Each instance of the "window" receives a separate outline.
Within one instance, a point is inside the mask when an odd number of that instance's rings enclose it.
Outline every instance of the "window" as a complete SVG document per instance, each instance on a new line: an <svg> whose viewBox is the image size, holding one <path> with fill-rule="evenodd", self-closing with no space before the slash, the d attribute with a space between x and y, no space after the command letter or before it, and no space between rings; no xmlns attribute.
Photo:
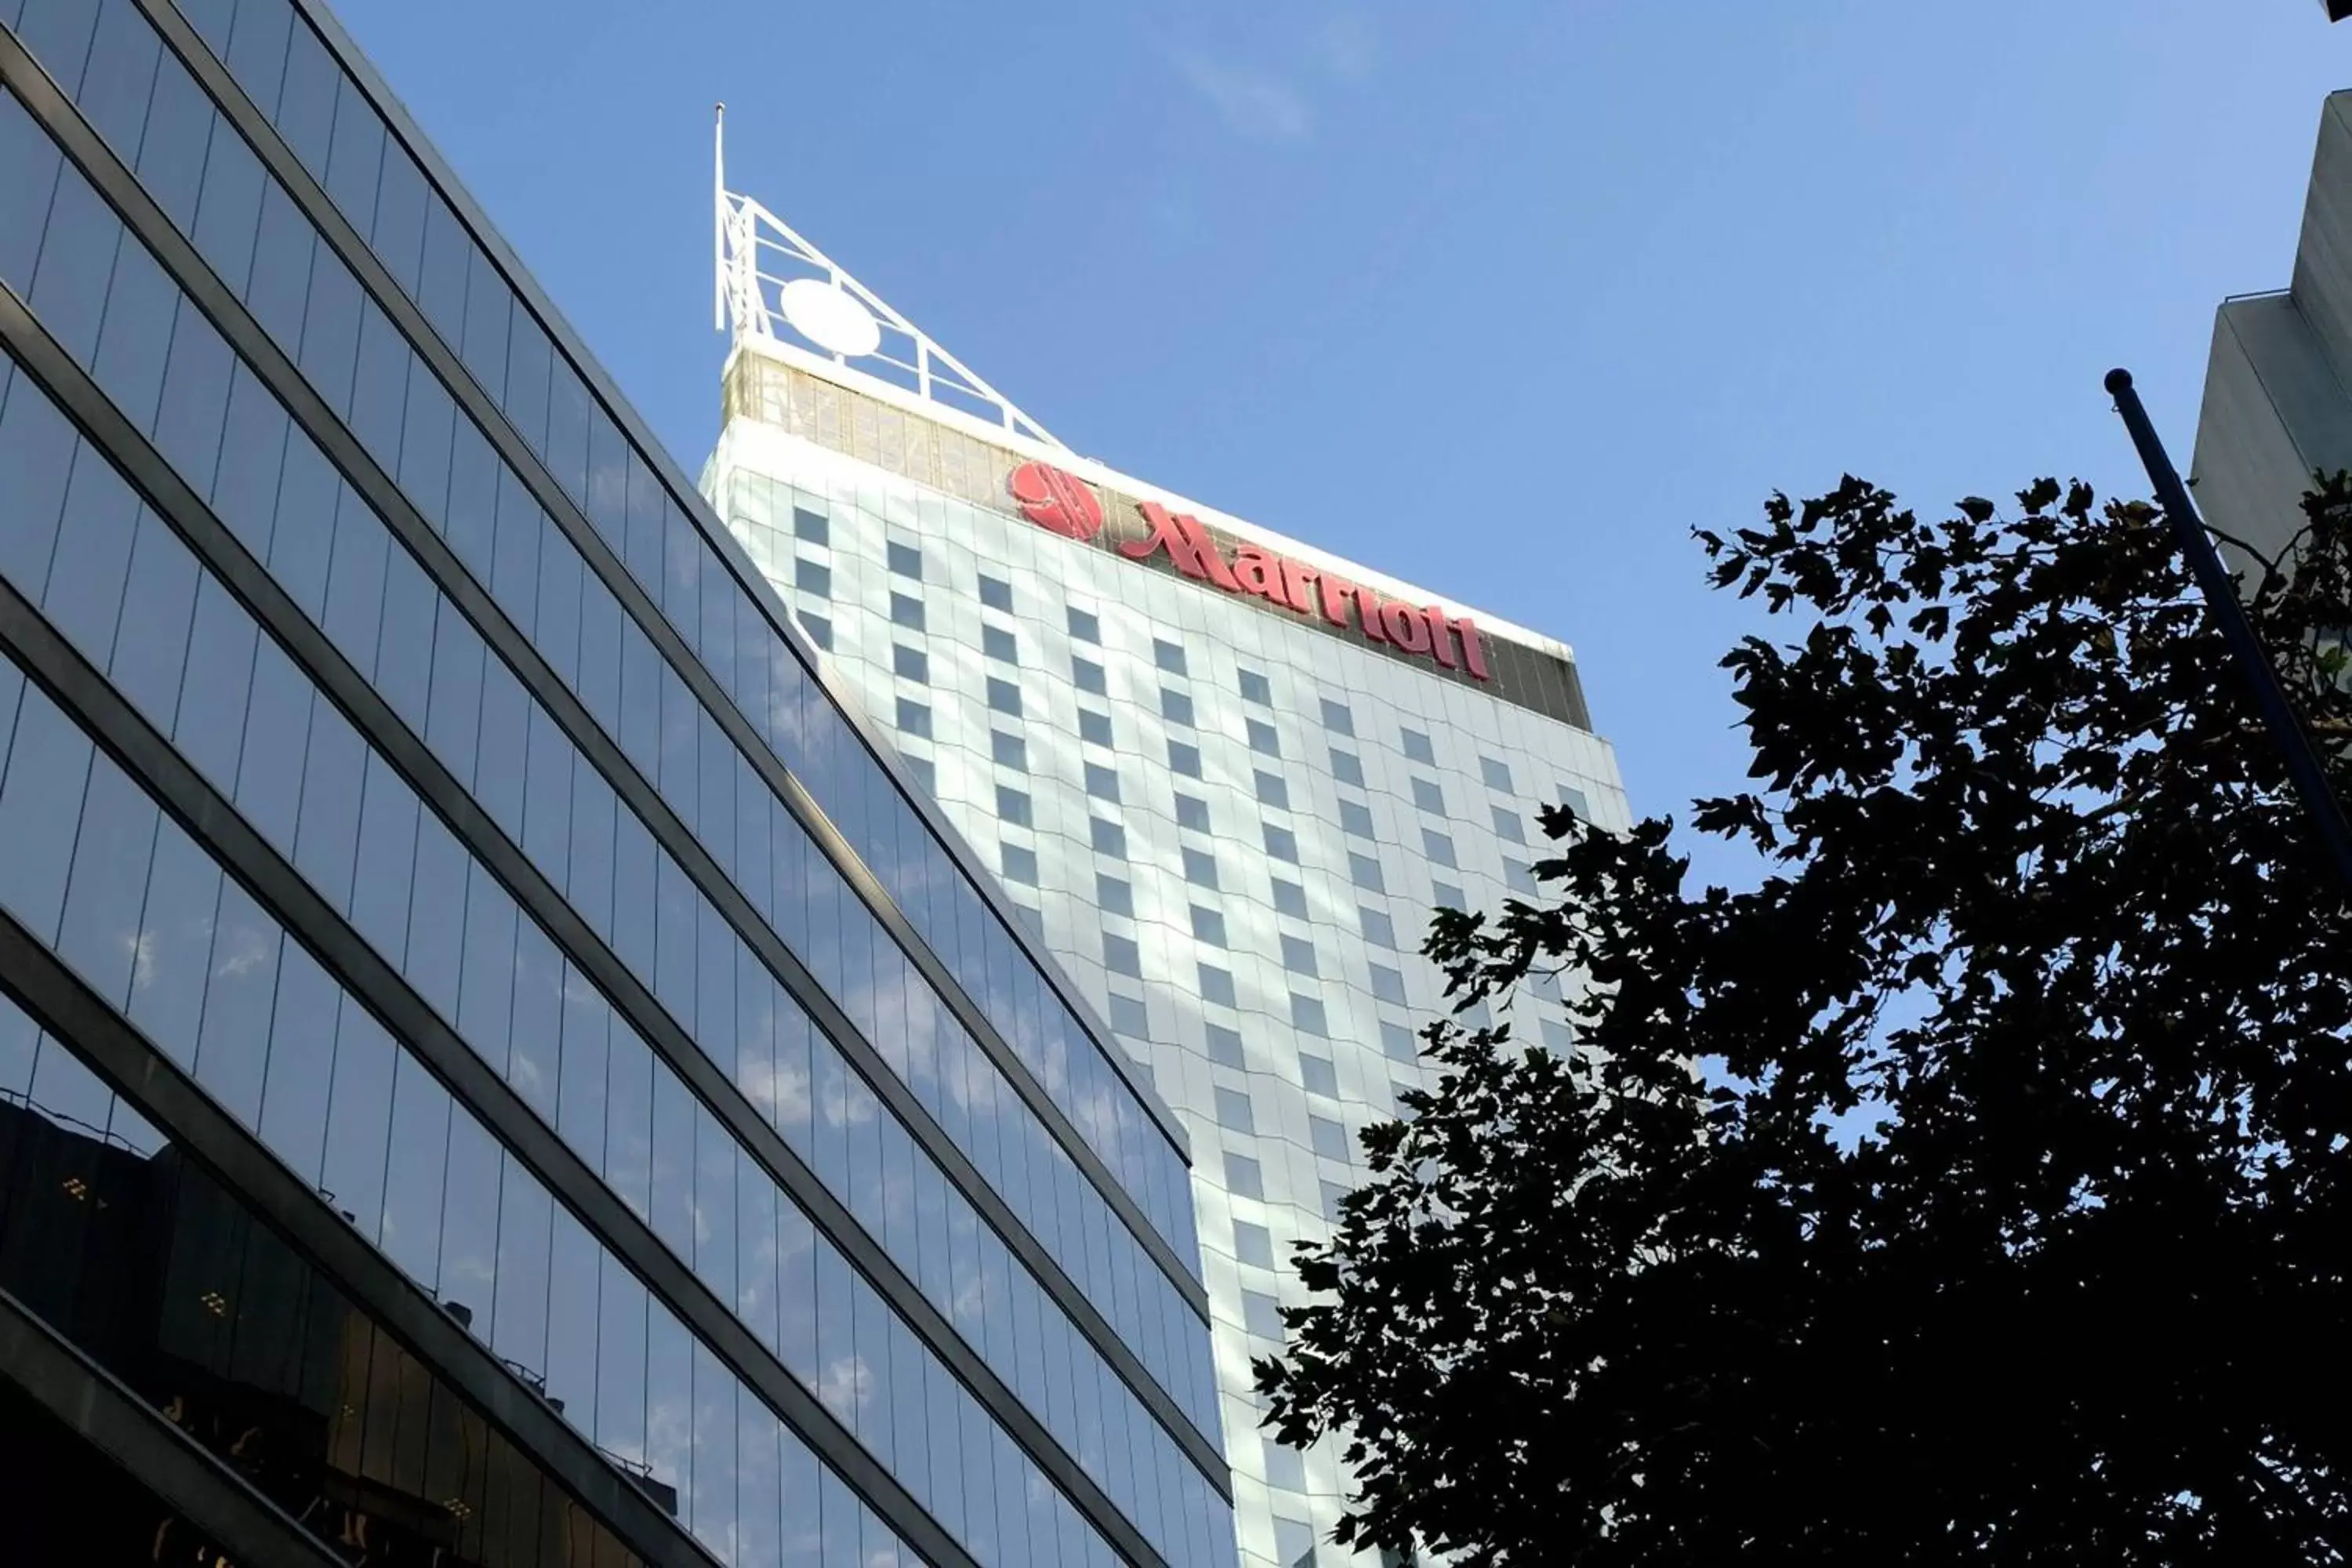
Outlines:
<svg viewBox="0 0 2352 1568"><path fill-rule="evenodd" d="M1332 773L1339 782L1361 787L1365 784L1365 778L1360 760L1354 753L1333 748L1329 753Z"/></svg>
<svg viewBox="0 0 2352 1568"><path fill-rule="evenodd" d="M1260 803L1278 808L1288 809L1286 783L1278 775L1261 770L1254 770L1254 777L1256 797Z"/></svg>
<svg viewBox="0 0 2352 1568"><path fill-rule="evenodd" d="M833 626L827 618L803 611L797 617L803 630L817 647L830 651L834 647Z"/></svg>
<svg viewBox="0 0 2352 1568"><path fill-rule="evenodd" d="M1328 1037L1328 1024L1324 1005L1320 1000L1293 992L1289 998L1292 1025L1302 1032L1319 1037Z"/></svg>
<svg viewBox="0 0 2352 1568"><path fill-rule="evenodd" d="M1482 780L1488 788L1505 794L1512 794L1514 788L1510 771L1507 762L1482 754L1479 759Z"/></svg>
<svg viewBox="0 0 2352 1568"><path fill-rule="evenodd" d="M1122 858L1127 855L1123 826L1099 818L1089 818L1089 833L1091 847L1097 853Z"/></svg>
<svg viewBox="0 0 2352 1568"><path fill-rule="evenodd" d="M1297 864L1300 858L1295 833L1269 823L1262 825L1265 846L1267 853L1275 858Z"/></svg>
<svg viewBox="0 0 2352 1568"><path fill-rule="evenodd" d="M1038 882L1038 864L1034 852L1026 847L1008 843L1000 843L1000 854L1003 875L1008 881L1035 887Z"/></svg>
<svg viewBox="0 0 2352 1568"><path fill-rule="evenodd" d="M1254 1134L1255 1130L1251 1101L1244 1091L1219 1087L1214 1089L1214 1112L1218 1123L1226 1129L1246 1134Z"/></svg>
<svg viewBox="0 0 2352 1568"><path fill-rule="evenodd" d="M997 815L1002 822L1024 826L1033 826L1032 801L1030 795L1020 790L999 784L995 792Z"/></svg>
<svg viewBox="0 0 2352 1568"><path fill-rule="evenodd" d="M1251 750L1265 755L1279 756L1278 738L1274 727L1261 721L1251 719L1246 721L1247 742Z"/></svg>
<svg viewBox="0 0 2352 1568"><path fill-rule="evenodd" d="M1454 844L1450 835L1424 828L1422 834L1426 858L1433 864L1454 868L1457 865Z"/></svg>
<svg viewBox="0 0 2352 1568"><path fill-rule="evenodd" d="M930 759L908 756L902 758L903 763L920 787L927 793L936 795L936 775L934 764Z"/></svg>
<svg viewBox="0 0 2352 1568"><path fill-rule="evenodd" d="M1368 941L1393 951L1398 947L1391 918L1387 913L1359 905L1360 929Z"/></svg>
<svg viewBox="0 0 2352 1568"><path fill-rule="evenodd" d="M1311 942L1286 933L1280 936L1282 956L1285 968L1292 973L1312 977L1318 976L1317 961Z"/></svg>
<svg viewBox="0 0 2352 1568"><path fill-rule="evenodd" d="M1373 820L1368 807L1360 803L1343 799L1339 802L1340 823L1344 832L1360 837L1371 838L1375 837Z"/></svg>
<svg viewBox="0 0 2352 1568"><path fill-rule="evenodd" d="M1211 831L1209 809L1205 801L1179 792L1173 796L1179 827L1205 833Z"/></svg>
<svg viewBox="0 0 2352 1568"><path fill-rule="evenodd" d="M1406 1003L1403 977L1399 970L1373 963L1370 967L1371 984L1375 996L1381 1000L1400 1005Z"/></svg>
<svg viewBox="0 0 2352 1568"><path fill-rule="evenodd" d="M1391 1058L1402 1061L1416 1060L1418 1053L1412 1032L1403 1025L1384 1019L1379 1025L1384 1053Z"/></svg>
<svg viewBox="0 0 2352 1568"><path fill-rule="evenodd" d="M982 574L979 578L979 595L984 607L1009 612L1013 609L1011 585L1009 582Z"/></svg>
<svg viewBox="0 0 2352 1568"><path fill-rule="evenodd" d="M800 592L820 598L829 598L831 590L831 572L829 566L803 558L796 558L794 565L794 585Z"/></svg>
<svg viewBox="0 0 2352 1568"><path fill-rule="evenodd" d="M1181 645L1160 639L1154 639L1155 664L1162 670L1181 675L1186 673L1185 653Z"/></svg>
<svg viewBox="0 0 2352 1568"><path fill-rule="evenodd" d="M1349 1159L1349 1141L1344 1126L1338 1121L1310 1113L1308 1119L1311 1142L1315 1152L1324 1158L1343 1162Z"/></svg>
<svg viewBox="0 0 2352 1568"><path fill-rule="evenodd" d="M928 682L928 662L926 653L922 650L903 645L893 644L893 663L894 674L900 678L918 682Z"/></svg>
<svg viewBox="0 0 2352 1568"><path fill-rule="evenodd" d="M1114 769L1092 763L1086 763L1084 766L1085 789L1087 795L1092 797L1116 803L1119 797L1118 777Z"/></svg>
<svg viewBox="0 0 2352 1568"><path fill-rule="evenodd" d="M1268 1486L1303 1494L1307 1490L1303 1455L1297 1450L1269 1438L1265 1447ZM1281 1568L1314 1568L1311 1559L1296 1557L1284 1560ZM1296 1522L1277 1518L1277 1527L1286 1526ZM1384 1562L1380 1568L1392 1568L1391 1563Z"/></svg>
<svg viewBox="0 0 2352 1568"><path fill-rule="evenodd" d="M1108 874L1098 873L1097 877L1097 906L1104 912L1131 917L1134 913L1131 884L1126 880Z"/></svg>
<svg viewBox="0 0 2352 1568"><path fill-rule="evenodd" d="M1224 919L1221 913L1197 906L1190 906L1190 917L1192 932L1196 940L1222 948L1227 945Z"/></svg>
<svg viewBox="0 0 2352 1568"><path fill-rule="evenodd" d="M1545 1046L1556 1054L1563 1056L1571 1054L1576 1042L1576 1036L1572 1026L1565 1021L1546 1016L1539 1019L1540 1031Z"/></svg>
<svg viewBox="0 0 2352 1568"><path fill-rule="evenodd" d="M1270 684L1264 674L1245 668L1239 670L1239 690L1244 700L1264 705L1271 705Z"/></svg>
<svg viewBox="0 0 2352 1568"><path fill-rule="evenodd" d="M1237 1220L1234 1224L1235 1255L1238 1261L1255 1267L1271 1269L1275 1266L1274 1256L1270 1233L1265 1226Z"/></svg>
<svg viewBox="0 0 2352 1568"><path fill-rule="evenodd" d="M904 734L927 738L932 735L931 710L928 705L902 698L897 700L896 709L897 728Z"/></svg>
<svg viewBox="0 0 2352 1568"><path fill-rule="evenodd" d="M890 574L920 581L922 574L922 563L920 551L913 546L895 542L887 542L886 546L887 567Z"/></svg>
<svg viewBox="0 0 2352 1568"><path fill-rule="evenodd" d="M1067 626L1070 636L1075 639L1100 645L1100 631L1098 619L1094 614L1072 607L1066 610Z"/></svg>
<svg viewBox="0 0 2352 1568"><path fill-rule="evenodd" d="M1109 716L1100 712L1081 709L1079 712L1079 725L1082 741L1107 747L1113 745L1113 731Z"/></svg>
<svg viewBox="0 0 2352 1568"><path fill-rule="evenodd" d="M985 685L987 705L992 710L1018 718L1023 712L1021 693L1017 686L1011 682L992 677L987 679Z"/></svg>
<svg viewBox="0 0 2352 1568"><path fill-rule="evenodd" d="M1350 852L1348 858L1352 879L1358 887L1376 892L1384 890L1381 868L1376 858Z"/></svg>
<svg viewBox="0 0 2352 1568"><path fill-rule="evenodd" d="M1017 644L1013 633L1007 629L984 626L982 629L982 651L988 658L1009 664L1018 664Z"/></svg>
<svg viewBox="0 0 2352 1568"><path fill-rule="evenodd" d="M1391 1099L1399 1120L1412 1121L1415 1113L1413 1108L1408 1101L1407 1097L1415 1091L1413 1086L1392 1079L1390 1082Z"/></svg>
<svg viewBox="0 0 2352 1568"><path fill-rule="evenodd" d="M1169 764L1173 773L1197 779L1202 777L1202 754L1196 746L1171 740L1169 743Z"/></svg>
<svg viewBox="0 0 2352 1568"><path fill-rule="evenodd" d="M1405 755L1410 760L1433 765L1435 761L1430 736L1425 732L1409 728L1401 730L1402 745Z"/></svg>
<svg viewBox="0 0 2352 1568"><path fill-rule="evenodd" d="M1026 771L1025 742L1023 738L1000 731L991 731L991 751L992 759L997 764L1022 771Z"/></svg>
<svg viewBox="0 0 2352 1568"><path fill-rule="evenodd" d="M1113 973L1140 978L1139 950L1135 939L1106 931L1102 937L1104 964Z"/></svg>
<svg viewBox="0 0 2352 1568"><path fill-rule="evenodd" d="M815 544L824 545L829 543L829 521L825 515L795 506L793 517L793 531L800 540Z"/></svg>
<svg viewBox="0 0 2352 1568"><path fill-rule="evenodd" d="M1227 1190L1236 1195L1262 1201L1264 1196L1261 1167L1255 1159L1227 1150L1223 1156Z"/></svg>
<svg viewBox="0 0 2352 1568"><path fill-rule="evenodd" d="M1107 695L1106 675L1103 667L1082 658L1074 657L1072 661L1074 683L1082 691L1098 695Z"/></svg>
<svg viewBox="0 0 2352 1568"><path fill-rule="evenodd" d="M1251 1335L1277 1340L1283 1337L1284 1330L1277 1298L1262 1292L1245 1289L1242 1292L1245 1329ZM1288 1563L1295 1560L1286 1558L1286 1568ZM1309 1534L1310 1550L1312 1538Z"/></svg>
<svg viewBox="0 0 2352 1568"><path fill-rule="evenodd" d="M1160 709L1163 719L1172 723L1193 726L1195 721L1192 701L1189 695L1163 687L1160 691Z"/></svg>
<svg viewBox="0 0 2352 1568"><path fill-rule="evenodd" d="M1507 842L1522 844L1526 842L1521 818L1515 811L1497 805L1491 808L1494 829L1498 837Z"/></svg>
<svg viewBox="0 0 2352 1568"><path fill-rule="evenodd" d="M1560 802L1580 821L1589 821L1591 817L1589 803L1583 792L1575 786L1561 784L1559 788Z"/></svg>
<svg viewBox="0 0 2352 1568"><path fill-rule="evenodd" d="M1537 882L1530 868L1523 863L1507 858L1503 861L1506 882L1513 891L1532 897L1538 893Z"/></svg>
<svg viewBox="0 0 2352 1568"><path fill-rule="evenodd" d="M1222 967L1205 963L1197 964L1197 973L1202 997L1207 1001L1229 1007L1237 1006L1235 988L1232 974Z"/></svg>
<svg viewBox="0 0 2352 1568"><path fill-rule="evenodd" d="M1236 1069L1244 1066L1242 1037L1233 1028L1212 1022L1205 1025L1207 1051L1212 1062Z"/></svg>
<svg viewBox="0 0 2352 1568"><path fill-rule="evenodd" d="M1272 896L1275 906L1279 913L1301 919L1308 918L1307 901L1302 887L1277 877L1271 879Z"/></svg>
<svg viewBox="0 0 2352 1568"><path fill-rule="evenodd" d="M1342 1184L1322 1181L1319 1184L1323 1215L1328 1221L1337 1224L1342 1216L1342 1204L1349 1190Z"/></svg>
<svg viewBox="0 0 2352 1568"><path fill-rule="evenodd" d="M1309 1092L1337 1100L1339 1092L1334 1064L1328 1058L1302 1052L1298 1058L1302 1085Z"/></svg>
<svg viewBox="0 0 2352 1568"><path fill-rule="evenodd" d="M1351 710L1348 705L1327 699L1320 699L1320 713L1324 727L1332 733L1349 736L1354 736Z"/></svg>
<svg viewBox="0 0 2352 1568"><path fill-rule="evenodd" d="M1433 879L1433 893L1435 905L1440 908L1465 910L1470 907L1462 888L1443 880Z"/></svg>
<svg viewBox="0 0 2352 1568"><path fill-rule="evenodd" d="M896 625L914 629L921 629L925 626L924 606L919 599L893 592L889 596L890 620Z"/></svg>
<svg viewBox="0 0 2352 1568"><path fill-rule="evenodd" d="M1150 1039L1148 1013L1145 1005L1141 1000L1111 992L1109 995L1111 1026L1116 1033L1139 1039Z"/></svg>
<svg viewBox="0 0 2352 1568"><path fill-rule="evenodd" d="M1445 810L1442 790L1433 780L1415 776L1411 781L1411 788L1415 805L1421 810L1434 815L1444 816Z"/></svg>
<svg viewBox="0 0 2352 1568"><path fill-rule="evenodd" d="M1183 871L1187 881L1194 885L1213 889L1218 887L1216 865L1213 853L1186 847L1181 849Z"/></svg>

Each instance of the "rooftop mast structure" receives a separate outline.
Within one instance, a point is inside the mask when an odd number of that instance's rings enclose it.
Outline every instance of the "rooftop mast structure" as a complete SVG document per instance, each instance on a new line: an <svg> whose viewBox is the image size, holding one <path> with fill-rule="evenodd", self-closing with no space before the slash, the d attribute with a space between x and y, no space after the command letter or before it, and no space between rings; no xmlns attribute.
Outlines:
<svg viewBox="0 0 2352 1568"><path fill-rule="evenodd" d="M926 402L1066 452L1065 444L761 203L728 190L724 172L724 104L719 104L714 132L714 330L732 329L736 346L752 344L790 363L835 379L867 377Z"/></svg>

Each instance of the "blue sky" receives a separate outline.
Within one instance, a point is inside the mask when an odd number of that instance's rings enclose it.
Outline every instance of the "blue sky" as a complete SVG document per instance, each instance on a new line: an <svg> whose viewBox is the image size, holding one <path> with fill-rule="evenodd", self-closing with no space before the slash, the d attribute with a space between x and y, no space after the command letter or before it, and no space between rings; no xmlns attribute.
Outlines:
<svg viewBox="0 0 2352 1568"><path fill-rule="evenodd" d="M1578 649L1598 729L1616 743L1636 812L1683 811L1690 795L1737 787L1745 766L1719 654L1755 617L1706 587L1689 528L1745 523L1773 488L1814 494L1851 469L1932 508L1967 492L2006 495L2042 472L2145 489L2099 377L2127 363L2185 468L2215 304L2285 282L2322 96L2352 81L2352 23L2331 30L2316 0L2026 0L1964 6L1753 0L1476 0L1444 6L1330 0L756 5L746 0L337 0L339 12L571 319L691 472L714 437L722 340L709 329L709 109L728 101L730 184L770 205L1076 448L1192 496L1562 637Z"/></svg>

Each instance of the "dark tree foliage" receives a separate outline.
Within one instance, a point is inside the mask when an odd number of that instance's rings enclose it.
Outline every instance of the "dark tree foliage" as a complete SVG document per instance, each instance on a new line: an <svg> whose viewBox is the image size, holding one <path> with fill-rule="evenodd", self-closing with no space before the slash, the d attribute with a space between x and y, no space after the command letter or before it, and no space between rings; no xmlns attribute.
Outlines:
<svg viewBox="0 0 2352 1568"><path fill-rule="evenodd" d="M1693 886L1662 818L1613 837L1549 813L1548 908L1513 901L1496 917L1441 913L1428 946L1464 1005L1549 971L1566 974L1584 1047L1572 1061L1443 1021L1425 1036L1442 1086L1365 1137L1371 1173L1328 1247L1299 1251L1313 1304L1294 1310L1285 1359L1258 1364L1271 1426L1293 1445L1337 1433L1360 1485L1340 1539L1478 1564L2334 1563L2352 1550L2352 917L2159 517L2041 480L2007 521L1979 499L1932 522L1852 479L1800 509L1776 497L1759 529L1701 538L1715 580L1798 624L1795 641L1746 640L1727 657L1753 755L1751 792L1695 804L1696 828L1751 847L1763 863L1753 891ZM2335 757L2352 730L2336 637L2352 617L2352 492L2336 481L2311 499L2297 572L2257 571L2252 615L2311 728Z"/></svg>

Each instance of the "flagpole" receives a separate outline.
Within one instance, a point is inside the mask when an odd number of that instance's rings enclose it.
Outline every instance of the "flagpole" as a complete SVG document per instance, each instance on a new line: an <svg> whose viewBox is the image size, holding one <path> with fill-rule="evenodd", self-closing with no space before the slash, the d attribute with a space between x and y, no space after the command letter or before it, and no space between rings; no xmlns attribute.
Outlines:
<svg viewBox="0 0 2352 1568"><path fill-rule="evenodd" d="M2311 741L2290 705L2276 672L2258 641L2237 589L2150 420L2126 369L2110 371L2105 380L2182 552L2252 692L2262 719L2347 893L2352 895L2352 834Z"/></svg>

